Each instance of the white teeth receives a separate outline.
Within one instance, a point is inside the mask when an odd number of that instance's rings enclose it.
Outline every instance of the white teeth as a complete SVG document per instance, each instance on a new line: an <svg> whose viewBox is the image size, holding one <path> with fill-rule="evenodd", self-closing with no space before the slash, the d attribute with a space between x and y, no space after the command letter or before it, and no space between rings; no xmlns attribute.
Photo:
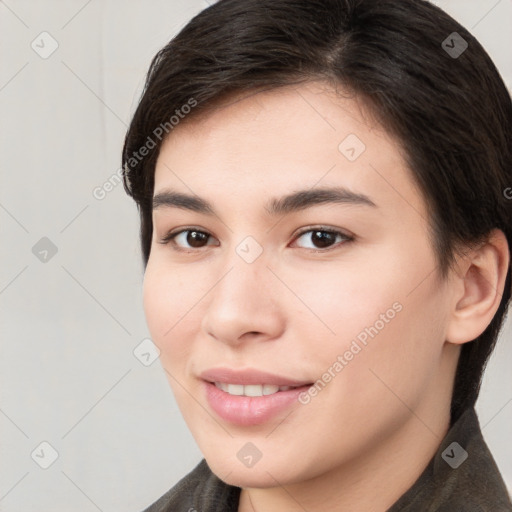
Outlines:
<svg viewBox="0 0 512 512"><path fill-rule="evenodd" d="M243 394L246 396L255 397L259 396L263 396L263 386L261 385L246 385L244 386L243 387Z"/></svg>
<svg viewBox="0 0 512 512"><path fill-rule="evenodd" d="M228 384L227 387L227 391L228 393L233 395L240 396L244 394L244 387L243 385L235 384Z"/></svg>
<svg viewBox="0 0 512 512"><path fill-rule="evenodd" d="M275 385L263 385L262 388L262 394L264 395L268 395L276 393L276 392L281 390L281 388Z"/></svg>
<svg viewBox="0 0 512 512"><path fill-rule="evenodd" d="M279 391L286 391L293 388L292 386L281 386L265 384L263 385L249 385L231 384L215 382L215 386L231 395L238 396L242 396L256 397L273 394Z"/></svg>

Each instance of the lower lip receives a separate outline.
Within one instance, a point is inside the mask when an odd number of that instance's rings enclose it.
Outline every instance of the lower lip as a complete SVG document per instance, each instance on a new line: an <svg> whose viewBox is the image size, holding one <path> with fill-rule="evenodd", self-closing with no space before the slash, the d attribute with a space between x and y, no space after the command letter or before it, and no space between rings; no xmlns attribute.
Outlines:
<svg viewBox="0 0 512 512"><path fill-rule="evenodd" d="M307 385L285 391L279 391L273 394L254 397L232 395L218 388L212 383L204 381L207 401L215 413L226 421L239 425L246 426L262 424L266 422L276 415L290 407L294 402L298 402L299 395L307 390L311 385Z"/></svg>

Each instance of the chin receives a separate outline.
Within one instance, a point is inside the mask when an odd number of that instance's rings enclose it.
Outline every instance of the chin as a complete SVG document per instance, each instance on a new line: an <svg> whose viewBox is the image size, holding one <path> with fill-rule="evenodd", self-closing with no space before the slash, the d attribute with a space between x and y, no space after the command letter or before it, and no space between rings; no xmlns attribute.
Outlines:
<svg viewBox="0 0 512 512"><path fill-rule="evenodd" d="M302 481L305 479L297 474L291 473L290 467L294 465L294 461L281 461L281 462L269 459L264 462L263 457L251 467L247 467L235 457L233 460L226 460L226 457L204 457L213 473L224 482L230 485L243 488L269 488L281 485L287 485Z"/></svg>
<svg viewBox="0 0 512 512"><path fill-rule="evenodd" d="M215 475L227 484L242 488L270 488L289 483L289 482L283 480L287 476L265 471L264 468L257 469L253 468L244 469L238 468L232 470L231 473L217 473L212 466L210 466Z"/></svg>

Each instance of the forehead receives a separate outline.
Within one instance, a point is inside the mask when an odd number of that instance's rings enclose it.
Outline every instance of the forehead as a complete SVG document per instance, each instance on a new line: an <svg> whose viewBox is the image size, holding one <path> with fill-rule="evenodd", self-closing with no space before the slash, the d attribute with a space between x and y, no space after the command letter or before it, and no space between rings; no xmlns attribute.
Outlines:
<svg viewBox="0 0 512 512"><path fill-rule="evenodd" d="M341 95L322 83L310 83L254 93L246 93L230 99L208 114L192 118L176 126L162 145L155 171L155 194L167 188L211 198L215 203L215 197L224 194L235 195L250 201L291 192L289 190L307 187L342 186L376 198L376 202L395 210L415 209L420 216L426 211L422 196L415 186L411 173L403 159L401 147L374 118L362 102L351 94Z"/></svg>

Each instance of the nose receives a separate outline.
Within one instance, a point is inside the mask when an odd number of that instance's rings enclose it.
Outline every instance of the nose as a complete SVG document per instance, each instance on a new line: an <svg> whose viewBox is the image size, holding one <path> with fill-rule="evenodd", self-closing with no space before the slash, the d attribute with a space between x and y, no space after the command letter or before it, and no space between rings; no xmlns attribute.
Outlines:
<svg viewBox="0 0 512 512"><path fill-rule="evenodd" d="M279 303L283 286L268 267L264 252L257 260L250 263L245 262L236 255L230 260L228 265L215 281L216 283L208 296L209 300L206 304L206 311L202 320L202 329L208 336L224 343L236 346L251 339L260 341L274 339L281 335L284 324L284 310Z"/></svg>

